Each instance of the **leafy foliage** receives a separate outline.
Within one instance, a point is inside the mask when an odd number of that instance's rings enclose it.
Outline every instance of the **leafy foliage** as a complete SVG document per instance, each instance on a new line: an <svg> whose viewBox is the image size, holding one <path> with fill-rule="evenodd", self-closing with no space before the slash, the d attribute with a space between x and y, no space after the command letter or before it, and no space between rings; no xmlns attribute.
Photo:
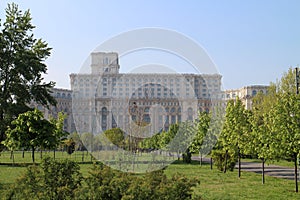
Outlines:
<svg viewBox="0 0 300 200"><path fill-rule="evenodd" d="M14 150L19 148L32 149L32 159L34 163L34 152L36 148L49 149L54 148L58 146L60 142L62 137L67 134L62 130L63 126L62 125L64 118L63 114L59 114L58 119L52 119L51 122L43 118L42 112L36 109L19 115L18 118L13 121L12 122L13 129L9 128L6 133L7 137L2 143L11 150Z"/></svg>
<svg viewBox="0 0 300 200"><path fill-rule="evenodd" d="M109 199L116 200L120 199L125 200L140 200L147 199L151 200L158 199L191 199L192 197L193 189L192 188L197 185L199 181L195 179L189 179L184 176L178 174L174 175L171 179L167 178L163 171L156 171L146 174L142 176L137 176L126 173L122 173L117 171L113 171L112 169L102 165L98 166L95 165L91 172L89 177L85 179L88 186L82 188L78 192L77 199Z"/></svg>
<svg viewBox="0 0 300 200"><path fill-rule="evenodd" d="M80 169L78 164L72 161L67 160L61 161L54 160L49 158L45 158L39 166L34 165L27 168L25 175L18 179L14 186L7 195L7 199L40 199L44 200L57 199L75 199L75 191L81 186L82 176L79 171Z"/></svg>
<svg viewBox="0 0 300 200"><path fill-rule="evenodd" d="M113 129L105 130L103 134L110 140L111 144L115 145L121 148L124 147L125 141L125 136L123 131L119 128L111 128Z"/></svg>
<svg viewBox="0 0 300 200"><path fill-rule="evenodd" d="M217 168L217 169L221 171L225 171L225 169L227 169L231 171L233 171L236 164L237 160L236 152L231 150L228 150L227 152L223 149L219 148L221 149L215 149L212 151L212 155L211 155L213 159L214 163L214 164Z"/></svg>
<svg viewBox="0 0 300 200"><path fill-rule="evenodd" d="M2 24L0 20L0 103L0 143L5 137L5 132L8 126L19 114L31 110L28 106L32 100L43 105L48 105L49 103L55 105L56 103L55 99L50 95L51 91L55 84L54 82L44 83L42 75L47 72L47 67L44 62L49 55L51 48L48 47L47 43L39 39L35 39L32 33L35 27L31 23L32 18L29 11L21 12L16 4L13 3L8 5L6 12L6 20Z"/></svg>
<svg viewBox="0 0 300 200"><path fill-rule="evenodd" d="M137 175L119 172L101 164L95 164L87 177L83 178L79 170L79 165L69 160L57 161L49 158L45 158L39 167L35 165L28 167L25 175L18 179L15 185L10 190L7 195L7 199L41 199L45 200L52 199L95 199L128 200L145 199L154 200L175 199L173 200L189 199L193 199L193 188L200 182L196 179L189 179L182 175L176 174L169 179L162 170L156 171L142 175Z"/></svg>
<svg viewBox="0 0 300 200"><path fill-rule="evenodd" d="M244 149L244 148L247 143L247 139L251 130L249 119L250 112L246 111L240 99L237 98L236 100L229 100L227 104L226 111L225 120L224 124L220 138L218 145L217 143L218 149L223 150L214 153L214 158L219 160L216 162L221 162L224 156L224 164L220 166L224 166L224 172L226 172L228 158L233 158L232 162L234 162L236 155L238 159L240 159L241 153ZM239 175L240 173L240 167L239 169ZM231 166L231 163L228 165Z"/></svg>

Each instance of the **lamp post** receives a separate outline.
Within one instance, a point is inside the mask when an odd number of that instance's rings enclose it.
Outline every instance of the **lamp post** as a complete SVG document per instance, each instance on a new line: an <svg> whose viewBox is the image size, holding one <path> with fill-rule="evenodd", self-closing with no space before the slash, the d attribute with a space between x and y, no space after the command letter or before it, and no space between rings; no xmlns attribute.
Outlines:
<svg viewBox="0 0 300 200"><path fill-rule="evenodd" d="M300 80L300 75L298 67L295 68L296 74L296 78L295 76L296 80L296 93L298 96L299 92ZM295 173L296 177L295 178L296 188L296 192L298 192L298 185L297 170L297 164L295 161ZM299 164L300 166L300 163Z"/></svg>
<svg viewBox="0 0 300 200"><path fill-rule="evenodd" d="M296 67L296 94L298 95L299 94L300 80L300 73L298 67Z"/></svg>

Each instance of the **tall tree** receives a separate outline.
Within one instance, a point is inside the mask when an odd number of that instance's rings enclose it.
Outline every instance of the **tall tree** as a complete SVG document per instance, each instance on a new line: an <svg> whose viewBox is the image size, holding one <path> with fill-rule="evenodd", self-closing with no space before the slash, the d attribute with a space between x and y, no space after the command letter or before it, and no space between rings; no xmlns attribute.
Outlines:
<svg viewBox="0 0 300 200"><path fill-rule="evenodd" d="M240 99L237 98L236 100L230 100L227 105L226 109L226 113L224 125L221 136L222 142L225 149L225 154L226 154L230 151L234 151L237 156L238 160L238 177L240 177L241 173L241 163L240 161L241 157L241 153L243 152L246 142L247 136L250 131L250 124L248 119L250 114L251 113L247 112L245 108ZM225 158L225 167L226 165L226 160Z"/></svg>
<svg viewBox="0 0 300 200"><path fill-rule="evenodd" d="M245 146L246 154L251 155L257 156L262 162L262 183L265 184L265 179L264 172L265 162L269 160L273 160L279 157L279 153L278 149L275 144L277 140L274 140L274 135L270 129L271 125L270 126L269 114L271 110L277 101L276 88L275 84L271 84L268 90L267 94L258 93L253 99L252 110L253 113L250 118L251 128L252 130L248 139L249 139Z"/></svg>
<svg viewBox="0 0 300 200"><path fill-rule="evenodd" d="M47 67L44 62L49 55L51 48L49 48L47 43L41 39L34 38L33 29L36 27L31 24L32 19L29 10L21 12L16 4L8 4L6 11L6 19L2 24L0 20L0 143L5 137L5 132L11 121L17 117L20 113L24 113L30 109L28 105L32 100L43 105L51 104L55 105L55 99L51 96L50 91L54 86L54 82L47 83L43 81L42 75L47 72Z"/></svg>
<svg viewBox="0 0 300 200"><path fill-rule="evenodd" d="M224 121L225 115L225 107L221 106L216 106L212 108L210 112L210 122L208 131L204 139L201 150L204 154L208 154L211 153L210 164L211 170L212 168L212 163L213 165L212 159L213 161L212 154L214 150L217 146L218 139L220 135L223 128Z"/></svg>
<svg viewBox="0 0 300 200"><path fill-rule="evenodd" d="M300 126L299 128L300 120L300 100L299 95L296 94L296 73L293 68L289 68L289 70L285 73L283 75L280 81L278 81L278 87L277 91L278 99L276 103L270 113L270 120L273 124L270 128L275 135L276 143L275 143L281 151L280 153L283 158L290 158L294 161L295 175L295 189L298 193L298 186L297 173L298 175L297 166L297 157L299 156L300 148Z"/></svg>
<svg viewBox="0 0 300 200"><path fill-rule="evenodd" d="M281 150L281 156L284 158L288 157L293 159L294 163L295 171L295 189L298 193L297 166L297 158L299 154L300 150L300 125L299 127L300 121L300 96L295 94L283 93L285 94L280 94L280 98L271 111L270 121L275 122L271 128L272 132L276 134L275 136L277 148Z"/></svg>
<svg viewBox="0 0 300 200"><path fill-rule="evenodd" d="M196 125L196 133L194 137L193 141L190 147L192 152L195 153L199 153L200 161L200 165L202 165L202 153L204 152L200 151L204 149L202 147L204 140L205 136L206 136L209 129L211 118L208 112L199 112L198 117L199 118L195 121Z"/></svg>

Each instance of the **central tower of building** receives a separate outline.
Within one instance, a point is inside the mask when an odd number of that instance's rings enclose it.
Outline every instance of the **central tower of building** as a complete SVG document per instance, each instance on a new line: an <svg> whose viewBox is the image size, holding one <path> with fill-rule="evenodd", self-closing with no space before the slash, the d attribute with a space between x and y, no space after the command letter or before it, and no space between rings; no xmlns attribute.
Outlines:
<svg viewBox="0 0 300 200"><path fill-rule="evenodd" d="M108 74L118 74L120 68L118 58L118 54L114 52L104 53L106 52L93 52L95 53L91 53L91 64L92 74L101 74L99 75Z"/></svg>

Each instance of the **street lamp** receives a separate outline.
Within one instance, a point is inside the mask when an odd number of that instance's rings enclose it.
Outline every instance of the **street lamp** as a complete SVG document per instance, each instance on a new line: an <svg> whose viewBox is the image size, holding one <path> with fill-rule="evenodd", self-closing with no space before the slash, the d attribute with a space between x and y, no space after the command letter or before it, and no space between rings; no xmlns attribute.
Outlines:
<svg viewBox="0 0 300 200"><path fill-rule="evenodd" d="M300 68L296 67L296 94L299 94L300 80L300 74L299 69Z"/></svg>

